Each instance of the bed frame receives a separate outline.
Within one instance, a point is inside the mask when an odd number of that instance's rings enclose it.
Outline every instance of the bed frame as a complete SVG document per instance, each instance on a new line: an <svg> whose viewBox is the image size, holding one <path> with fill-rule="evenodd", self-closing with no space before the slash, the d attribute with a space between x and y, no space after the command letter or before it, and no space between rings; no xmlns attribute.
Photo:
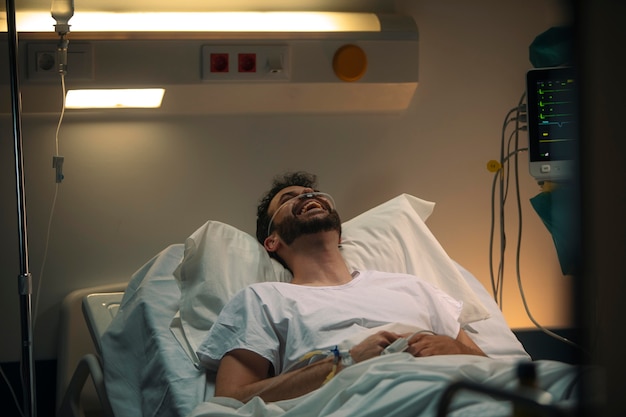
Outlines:
<svg viewBox="0 0 626 417"><path fill-rule="evenodd" d="M57 374L57 417L82 417L93 416L114 417L105 389L101 357L101 337L117 313L124 293L125 284L116 284L112 286L89 288L73 292L65 298L62 309L62 334ZM87 330L91 337L87 336Z"/></svg>

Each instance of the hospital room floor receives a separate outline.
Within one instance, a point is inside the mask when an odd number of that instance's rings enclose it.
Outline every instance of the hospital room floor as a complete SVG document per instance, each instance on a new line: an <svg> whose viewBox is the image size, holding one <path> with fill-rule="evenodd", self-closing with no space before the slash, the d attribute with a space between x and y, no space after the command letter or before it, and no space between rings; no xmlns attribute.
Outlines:
<svg viewBox="0 0 626 417"><path fill-rule="evenodd" d="M55 417L56 406L55 402L56 388L56 367L57 365L55 360L44 360L36 362L35 367L36 372L35 379L36 384L37 412L37 417ZM19 417L20 413L17 408L6 383L2 380L0 391L0 412L3 417ZM11 362L9 363L2 363L2 368L13 388L21 407L22 405L22 391L20 377L19 362Z"/></svg>

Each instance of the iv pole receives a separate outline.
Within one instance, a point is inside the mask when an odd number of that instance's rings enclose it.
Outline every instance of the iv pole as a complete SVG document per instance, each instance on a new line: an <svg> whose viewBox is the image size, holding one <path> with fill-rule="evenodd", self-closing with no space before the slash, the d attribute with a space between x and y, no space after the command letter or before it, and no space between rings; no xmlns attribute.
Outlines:
<svg viewBox="0 0 626 417"><path fill-rule="evenodd" d="M18 221L20 273L18 280L18 289L20 297L21 317L22 349L21 372L24 403L24 417L36 417L36 401L35 378L33 354L32 305L32 279L29 268L24 185L21 125L21 94L19 86L18 59L17 55L18 45L17 33L15 21L15 0L6 0L7 29L11 85L15 163L16 167L16 186Z"/></svg>

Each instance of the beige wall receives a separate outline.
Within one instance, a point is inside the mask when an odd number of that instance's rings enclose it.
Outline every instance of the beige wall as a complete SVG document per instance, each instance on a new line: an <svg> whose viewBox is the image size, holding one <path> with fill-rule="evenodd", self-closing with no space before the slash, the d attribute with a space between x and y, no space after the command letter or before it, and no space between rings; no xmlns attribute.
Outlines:
<svg viewBox="0 0 626 417"><path fill-rule="evenodd" d="M395 1L397 11L413 15L420 31L419 58L419 86L410 107L402 114L345 115L261 115L142 117L78 117L67 114L60 132L60 154L65 157L65 180L60 185L40 295L35 336L35 355L37 359L55 358L59 307L63 297L74 289L128 280L133 272L165 246L183 240L208 219L224 221L253 234L255 204L274 174L290 169L305 169L319 174L321 187L333 195L345 220L404 191L438 204L428 223L448 253L489 288L489 242L492 174L486 170L487 160L499 158L502 122L509 109L516 106L524 90L524 74L531 67L527 48L537 34L566 20L559 1ZM519 174L524 225L521 253L521 273L530 308L537 320L545 326L566 326L570 324L570 277L562 277L550 235L527 201L540 190L528 173L526 156L522 153ZM2 213L0 303L1 362L18 360L20 351L19 300L17 293L18 262L12 133L9 116L0 116L0 184ZM51 163L57 117L24 115L23 126L27 207L31 274L40 278L46 232L55 186ZM504 313L511 327L531 327L516 287L514 256L516 227L514 202L511 196L508 213L509 256L506 261Z"/></svg>

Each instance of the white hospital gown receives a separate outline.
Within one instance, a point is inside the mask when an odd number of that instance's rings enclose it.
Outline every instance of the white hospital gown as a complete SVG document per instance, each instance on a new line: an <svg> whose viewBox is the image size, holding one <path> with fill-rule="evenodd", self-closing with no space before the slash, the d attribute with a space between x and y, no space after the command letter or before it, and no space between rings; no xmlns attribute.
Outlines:
<svg viewBox="0 0 626 417"><path fill-rule="evenodd" d="M236 294L223 309L197 353L203 366L215 370L223 356L234 349L246 349L257 353L271 362L276 372L281 373L297 365L304 354L316 350L327 350L367 330L393 323L399 323L411 328L430 331L455 338L461 328L458 320L462 304L431 284L412 275L366 271L361 271L351 282L338 286L304 286L281 282L266 282L253 284Z"/></svg>

